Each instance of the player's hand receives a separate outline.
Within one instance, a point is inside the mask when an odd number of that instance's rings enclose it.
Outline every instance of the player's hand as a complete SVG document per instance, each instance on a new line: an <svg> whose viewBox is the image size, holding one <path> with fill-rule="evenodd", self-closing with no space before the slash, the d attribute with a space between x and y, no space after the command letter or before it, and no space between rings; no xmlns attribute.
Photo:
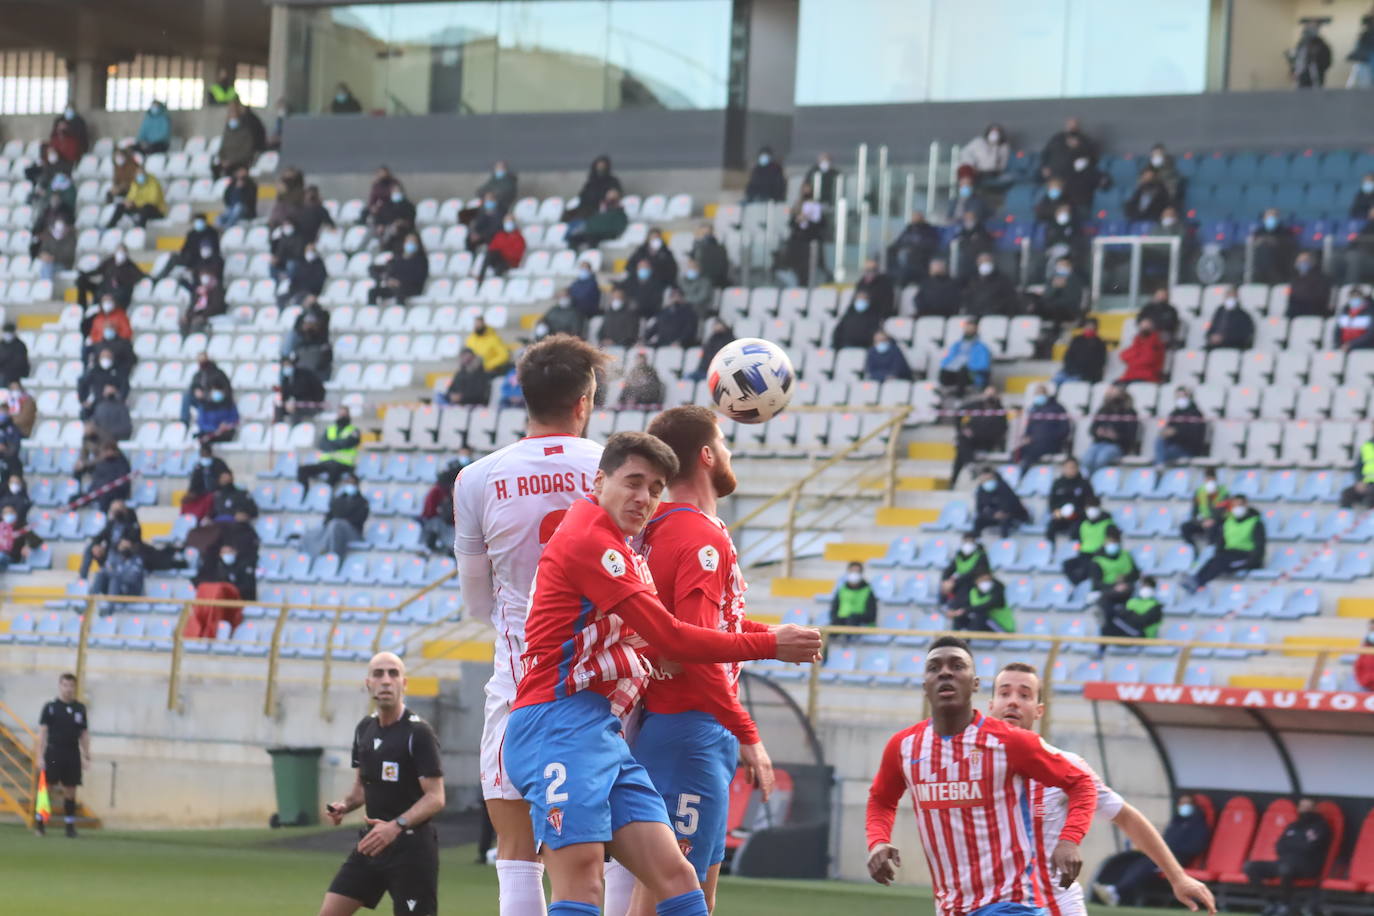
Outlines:
<svg viewBox="0 0 1374 916"><path fill-rule="evenodd" d="M342 802L331 802L324 807L325 815L329 819L333 826L339 826L343 818L347 813L347 806Z"/></svg>
<svg viewBox="0 0 1374 916"><path fill-rule="evenodd" d="M91 765L91 755L88 753L82 753L81 760L83 769L89 769Z"/></svg>
<svg viewBox="0 0 1374 916"><path fill-rule="evenodd" d="M1213 894L1205 884L1187 875L1183 875L1171 885L1175 897L1190 910L1196 912L1203 908L1210 914L1215 914L1217 910Z"/></svg>
<svg viewBox="0 0 1374 916"><path fill-rule="evenodd" d="M671 678L683 672L684 668L683 664L670 659L659 659L658 666L658 670L666 677Z"/></svg>
<svg viewBox="0 0 1374 916"><path fill-rule="evenodd" d="M892 845L884 843L876 846L870 851L867 863L868 870L871 878L876 882L885 885L890 885L896 877L897 870L901 864L899 851Z"/></svg>
<svg viewBox="0 0 1374 916"><path fill-rule="evenodd" d="M740 757L746 769L746 778L749 784L758 787L762 792L764 802L768 800L774 788L774 772L771 760L763 744L759 743L740 746Z"/></svg>
<svg viewBox="0 0 1374 916"><path fill-rule="evenodd" d="M368 833L361 839L357 847L359 852L369 856L376 856L385 850L400 835L402 828L393 821L384 821L379 819L365 818L366 822L370 829Z"/></svg>
<svg viewBox="0 0 1374 916"><path fill-rule="evenodd" d="M1059 878L1059 887L1068 888L1077 878L1083 864L1079 845L1065 840L1060 840L1052 853L1050 863L1052 868Z"/></svg>
<svg viewBox="0 0 1374 916"><path fill-rule="evenodd" d="M776 645L775 658L783 662L804 663L813 662L819 660L822 643L820 632L813 628L789 624L784 624L775 631Z"/></svg>

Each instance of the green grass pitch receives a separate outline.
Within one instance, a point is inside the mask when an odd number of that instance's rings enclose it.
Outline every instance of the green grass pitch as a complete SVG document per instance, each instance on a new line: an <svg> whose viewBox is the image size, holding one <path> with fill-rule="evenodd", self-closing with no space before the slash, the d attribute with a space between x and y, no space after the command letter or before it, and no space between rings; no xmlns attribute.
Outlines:
<svg viewBox="0 0 1374 916"><path fill-rule="evenodd" d="M303 850L280 844L285 833L264 830L149 832L90 831L74 841L62 837L60 823L42 840L17 827L0 827L0 856L4 875L1 911L52 916L231 916L297 916L314 913L341 856L335 853ZM930 912L928 893L841 882L767 881L725 878L716 911L719 916L832 916L844 913L866 916L916 916ZM468 916L497 916L495 869L473 865L474 847L466 846L442 850L440 912ZM1155 916L1169 911L1092 907L1093 916ZM390 914L390 901L384 900L377 912Z"/></svg>

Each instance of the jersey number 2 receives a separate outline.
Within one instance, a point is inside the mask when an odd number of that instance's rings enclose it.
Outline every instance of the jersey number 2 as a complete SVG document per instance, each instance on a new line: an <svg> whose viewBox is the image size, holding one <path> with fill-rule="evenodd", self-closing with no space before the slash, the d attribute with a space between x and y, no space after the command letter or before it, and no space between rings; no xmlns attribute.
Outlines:
<svg viewBox="0 0 1374 916"><path fill-rule="evenodd" d="M699 823L699 812L698 807L702 799L700 795L683 793L678 796L678 806L676 814L679 819L674 822L675 829L681 836L691 836L696 833Z"/></svg>
<svg viewBox="0 0 1374 916"><path fill-rule="evenodd" d="M544 770L544 778L550 781L546 789L546 804L553 805L567 801L569 797L568 793L559 791L567 779L566 767L561 762L550 762Z"/></svg>

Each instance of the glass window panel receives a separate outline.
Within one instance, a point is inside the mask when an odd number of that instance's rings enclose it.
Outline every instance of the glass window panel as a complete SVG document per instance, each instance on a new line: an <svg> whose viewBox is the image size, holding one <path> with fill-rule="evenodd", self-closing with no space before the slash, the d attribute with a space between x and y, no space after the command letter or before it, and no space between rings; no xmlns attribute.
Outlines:
<svg viewBox="0 0 1374 916"><path fill-rule="evenodd" d="M607 82L607 99L609 108L723 109L726 105L729 64L731 0L610 0Z"/></svg>
<svg viewBox="0 0 1374 916"><path fill-rule="evenodd" d="M608 14L607 0L517 0L501 3L496 85L496 110L505 112L595 111L606 107L606 65Z"/></svg>
<svg viewBox="0 0 1374 916"><path fill-rule="evenodd" d="M366 111L379 108L390 110L388 84L389 38L392 16L398 8L392 5L374 4L331 8L317 15L311 37L309 84L311 88L309 106L312 111L328 112L338 84L345 83Z"/></svg>
<svg viewBox="0 0 1374 916"><path fill-rule="evenodd" d="M1066 0L1041 0L1029 4L1021 0L961 0L957 3L937 2L931 39L932 57L931 98L943 101L1055 97L1063 95Z"/></svg>
<svg viewBox="0 0 1374 916"><path fill-rule="evenodd" d="M500 3L492 2L405 4L392 21L389 90L393 98L389 110L401 113L491 113L494 103L496 55Z"/></svg>
<svg viewBox="0 0 1374 916"><path fill-rule="evenodd" d="M1090 96L1199 93L1205 90L1208 58L1209 10L1208 0L1153 0L1148 6L1099 0L1071 0L1069 45L1066 55L1066 96Z"/></svg>
<svg viewBox="0 0 1374 916"><path fill-rule="evenodd" d="M929 33L933 0L849 0L843 4L827 0L802 0L798 30L796 101L798 105L832 105L923 101L928 97ZM839 54L836 49L863 48L863 54Z"/></svg>

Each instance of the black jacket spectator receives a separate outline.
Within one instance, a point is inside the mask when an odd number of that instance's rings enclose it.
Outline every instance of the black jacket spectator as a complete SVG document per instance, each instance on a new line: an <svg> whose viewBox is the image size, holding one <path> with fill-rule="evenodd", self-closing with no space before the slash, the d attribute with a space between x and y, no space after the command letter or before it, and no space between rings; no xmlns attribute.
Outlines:
<svg viewBox="0 0 1374 916"><path fill-rule="evenodd" d="M336 89L336 93L330 102L330 114L357 114L362 112L362 105L346 84L340 83Z"/></svg>
<svg viewBox="0 0 1374 916"><path fill-rule="evenodd" d="M941 241L940 231L926 221L922 213L914 213L912 219L888 248L888 262L892 267L897 283L903 285L921 282L927 275L930 262L939 249Z"/></svg>
<svg viewBox="0 0 1374 916"><path fill-rule="evenodd" d="M318 296L322 293L328 277L324 262L315 251L309 249L298 263L290 281L288 296L294 299L310 296Z"/></svg>
<svg viewBox="0 0 1374 916"><path fill-rule="evenodd" d="M860 311L852 303L841 316L833 331L831 344L834 349L852 348L866 348L870 346L877 331L882 327L883 319L874 310L870 304L864 311Z"/></svg>
<svg viewBox="0 0 1374 916"><path fill-rule="evenodd" d="M864 378L871 381L881 382L890 379L895 379L908 381L912 379L912 373L908 362L900 347L894 341L885 339L876 342L869 348L865 363Z"/></svg>
<svg viewBox="0 0 1374 916"><path fill-rule="evenodd" d="M131 301L134 287L146 276L132 258L125 257L121 262L119 252L105 257L91 273L79 272L77 283L79 299L83 305L88 302L91 293L97 301L107 294L112 295L119 306L127 309ZM82 327L82 334L89 333L89 324Z"/></svg>
<svg viewBox="0 0 1374 916"><path fill-rule="evenodd" d="M672 293L670 304L661 311L650 323L645 338L648 344L655 347L672 346L689 347L695 345L698 339L699 318L695 310L676 293Z"/></svg>
<svg viewBox="0 0 1374 916"><path fill-rule="evenodd" d="M1161 435L1167 435L1168 441L1187 451L1191 457L1199 457L1207 454L1207 424L1203 421L1203 414L1194 402L1190 399L1186 406L1175 406L1169 415Z"/></svg>
<svg viewBox="0 0 1374 916"><path fill-rule="evenodd" d="M325 524L334 519L346 521L361 533L370 513L370 507L366 498L360 493L354 493L336 494L331 500L327 513L324 519Z"/></svg>
<svg viewBox="0 0 1374 916"><path fill-rule="evenodd" d="M876 261L868 261L855 286L851 302L861 294L866 294L870 304L870 311L875 312L882 321L894 316L897 310L896 290L892 277L879 271Z"/></svg>
<svg viewBox="0 0 1374 916"><path fill-rule="evenodd" d="M1056 267L1056 273L1046 285L1041 299L1039 313L1043 319L1055 322L1070 322L1078 320L1083 314L1087 284L1080 276L1071 270L1066 274L1059 274Z"/></svg>
<svg viewBox="0 0 1374 916"><path fill-rule="evenodd" d="M1296 276L1291 281L1286 314L1288 318L1307 316L1326 317L1331 316L1331 298L1333 286L1331 279L1322 271L1318 269L1305 257L1298 261Z"/></svg>
<svg viewBox="0 0 1374 916"><path fill-rule="evenodd" d="M564 333L579 337L586 337L586 318L572 306L570 298L565 294L541 317L537 326L537 336L541 338L550 334Z"/></svg>
<svg viewBox="0 0 1374 916"><path fill-rule="evenodd" d="M986 527L999 527L1006 538L1017 525L1030 522L1030 516L1019 497L1001 476L994 471L980 477L975 499L975 515L973 530L975 536L979 536Z"/></svg>
<svg viewBox="0 0 1374 916"><path fill-rule="evenodd" d="M1134 454L1137 448L1140 432L1140 426L1137 411L1131 399L1124 395L1118 398L1108 398L1103 401L1091 425L1090 434L1093 442L1113 443L1120 447L1124 454ZM1101 419L1105 417L1111 417L1114 419Z"/></svg>
<svg viewBox="0 0 1374 916"><path fill-rule="evenodd" d="M1257 885L1267 880L1278 878L1280 887L1279 893L1282 909L1275 912L1292 912L1291 903L1295 881L1320 877L1333 839L1330 826L1309 800L1304 800L1299 806L1297 818L1286 827L1275 843L1275 860L1252 860L1245 863L1244 870L1251 883Z"/></svg>
<svg viewBox="0 0 1374 916"><path fill-rule="evenodd" d="M643 319L653 319L662 308L667 286L653 271L652 267L642 262L632 262L630 271L621 284L627 299L636 309ZM641 277L641 272L648 275Z"/></svg>
<svg viewBox="0 0 1374 916"><path fill-rule="evenodd" d="M818 159L817 163L809 168L805 174L803 184L814 188L819 177L819 193L812 195L824 205L834 205L836 196L837 180L841 173L833 167L831 160L824 155Z"/></svg>
<svg viewBox="0 0 1374 916"><path fill-rule="evenodd" d="M198 269L204 259L202 248L208 244L213 250L212 256L220 256L220 234L218 229L204 221L203 216L198 215L186 235L177 256L177 262L194 270ZM196 223L201 223L204 228L196 228Z"/></svg>
<svg viewBox="0 0 1374 916"><path fill-rule="evenodd" d="M707 225L701 228L690 252L692 258L697 261L703 275L710 279L713 285L719 289L728 284L729 265L728 252L715 236L711 227Z"/></svg>
<svg viewBox="0 0 1374 916"><path fill-rule="evenodd" d="M624 299L621 293L619 298L613 297L609 309L605 314L599 332L599 342L605 342L615 346L631 346L639 341L641 318L636 308ZM621 303L620 307L616 308L617 301Z"/></svg>
<svg viewBox="0 0 1374 916"><path fill-rule="evenodd" d="M116 447L107 447L97 461L83 470L82 466L78 464L78 477L84 472L89 474L88 484L83 492L92 493L107 487L115 481L127 477L132 469L128 460ZM102 511L108 511L112 502L120 499L127 500L132 492L128 479L93 500Z"/></svg>
<svg viewBox="0 0 1374 916"><path fill-rule="evenodd" d="M0 334L0 385L7 386L13 381L28 377L31 371L27 348L23 341L17 336L15 325L11 322L5 325L3 334Z"/></svg>
<svg viewBox="0 0 1374 916"><path fill-rule="evenodd" d="M974 460L978 452L1005 448L1008 422L1003 403L995 389L990 389L963 402L960 408L966 412L958 418L956 428L955 457L950 476L951 486L957 483L961 470Z"/></svg>
<svg viewBox="0 0 1374 916"><path fill-rule="evenodd" d="M1074 505L1076 515L1081 516L1085 507L1098 499L1089 478L1080 473L1072 478L1062 474L1054 479L1047 500L1047 512L1052 513L1059 510L1066 505Z"/></svg>
<svg viewBox="0 0 1374 916"><path fill-rule="evenodd" d="M678 280L679 270L676 258L665 243L660 233L654 230L645 241L632 252L627 261L631 265L648 262L653 273L653 277L666 287L673 286Z"/></svg>
<svg viewBox="0 0 1374 916"><path fill-rule="evenodd" d="M786 179L783 169L770 148L765 146L760 150L755 164L750 172L745 190L744 199L746 203L755 202L783 202L786 196Z"/></svg>
<svg viewBox="0 0 1374 916"><path fill-rule="evenodd" d="M942 261L938 267L932 262L930 274L921 282L915 298L915 309L918 317L934 316L947 317L958 314L962 303L963 292L959 282L948 274Z"/></svg>
<svg viewBox="0 0 1374 916"><path fill-rule="evenodd" d="M1091 334L1086 332L1076 335L1070 340L1064 356L1062 370L1066 375L1085 382L1096 383L1102 381L1107 355L1106 345L1094 330Z"/></svg>
<svg viewBox="0 0 1374 916"><path fill-rule="evenodd" d="M710 334L703 343L701 358L695 376L701 379L705 378L711 361L722 348L735 339L734 332L729 326L718 320L713 326Z"/></svg>
<svg viewBox="0 0 1374 916"><path fill-rule="evenodd" d="M1044 401L1038 404L1033 403L1028 410L1020 451L1020 460L1024 468L1042 457L1064 451L1069 443L1072 427L1063 405L1052 396L1046 395Z"/></svg>
<svg viewBox="0 0 1374 916"><path fill-rule="evenodd" d="M1000 271L994 269L990 274L984 274L980 271L968 280L964 295L964 313L980 317L987 315L999 315L1012 316L1018 313L1019 296L1012 280Z"/></svg>
<svg viewBox="0 0 1374 916"><path fill-rule="evenodd" d="M468 406L485 406L490 402L491 390L491 377L484 369L480 359L470 350L465 350L460 356L459 367L453 376L446 392L446 399L449 404Z"/></svg>
<svg viewBox="0 0 1374 916"><path fill-rule="evenodd" d="M204 560L199 570L192 580L195 585L210 583L226 583L234 585L238 591L241 600L255 601L257 597L256 578L256 558L251 558L240 548L232 565L225 564L218 553Z"/></svg>
<svg viewBox="0 0 1374 916"><path fill-rule="evenodd" d="M588 269L580 268L578 277L569 286L568 290L573 308L581 314L585 320L601 313L601 290L594 273Z"/></svg>
<svg viewBox="0 0 1374 916"><path fill-rule="evenodd" d="M597 212L609 191L623 192L620 180L613 173L611 159L603 154L592 161L586 180L578 193L578 207L573 211L575 215L585 218Z"/></svg>
<svg viewBox="0 0 1374 916"><path fill-rule="evenodd" d="M239 205L242 209L239 220L253 220L257 218L258 188L257 182L246 173L230 182L226 187L222 199L226 209Z"/></svg>
<svg viewBox="0 0 1374 916"><path fill-rule="evenodd" d="M388 291L397 298L402 300L422 294L428 279L429 271L428 257L421 248L409 254L404 253L392 259L383 269L383 283L388 287Z"/></svg>
<svg viewBox="0 0 1374 916"><path fill-rule="evenodd" d="M296 215L296 222L300 233L309 243L317 240L322 227L326 226L335 227L335 222L321 199L319 189L313 185L305 189L304 203Z"/></svg>
<svg viewBox="0 0 1374 916"><path fill-rule="evenodd" d="M1247 311L1238 305L1232 306L1224 305L1216 309L1206 332L1208 349L1217 348L1247 350L1253 346L1256 328L1254 320Z"/></svg>
<svg viewBox="0 0 1374 916"><path fill-rule="evenodd" d="M1371 209L1374 209L1374 174L1366 174L1363 178L1359 189L1352 200L1348 213L1348 217L1353 220L1366 220Z"/></svg>
<svg viewBox="0 0 1374 916"><path fill-rule="evenodd" d="M221 521L231 520L243 513L251 520L257 518L259 511L257 504L246 490L235 486L232 482L227 485L222 485L217 488L213 502L212 517Z"/></svg>
<svg viewBox="0 0 1374 916"><path fill-rule="evenodd" d="M1188 864L1207 850L1211 837L1211 830L1201 809L1196 809L1186 817L1177 813L1172 817L1163 832L1165 843L1180 863Z"/></svg>
<svg viewBox="0 0 1374 916"><path fill-rule="evenodd" d="M1071 120L1064 130L1052 136L1042 151L1040 163L1044 177L1065 177L1073 171L1075 161L1080 158L1095 159L1097 154L1095 143L1081 131L1076 121Z"/></svg>
<svg viewBox="0 0 1374 916"><path fill-rule="evenodd" d="M129 377L127 371L121 369L117 363L109 368L94 364L78 381L78 398L83 405L101 396L107 386L114 386L118 391L121 398L127 398L129 391Z"/></svg>
<svg viewBox="0 0 1374 916"><path fill-rule="evenodd" d="M1142 307L1136 317L1136 324L1148 320L1156 330L1173 338L1179 331L1179 314L1176 308L1168 301L1167 296L1153 298Z"/></svg>
<svg viewBox="0 0 1374 916"><path fill-rule="evenodd" d="M988 230L970 215L966 222L956 231L951 243L952 256L956 249L953 243L957 242L957 257L955 273L961 278L966 279L975 273L978 256L993 251L995 242Z"/></svg>
<svg viewBox="0 0 1374 916"><path fill-rule="evenodd" d="M1126 218L1134 222L1139 221L1158 222L1165 208L1172 204L1167 188L1154 174L1153 169L1143 172L1140 180L1132 193L1125 203L1123 208Z"/></svg>
<svg viewBox="0 0 1374 916"><path fill-rule="evenodd" d="M1255 282L1272 284L1283 283L1289 280L1296 253L1297 243L1292 226L1285 225L1274 213L1266 213L1262 225L1253 233L1253 268Z"/></svg>
<svg viewBox="0 0 1374 916"><path fill-rule="evenodd" d="M298 366L283 367L279 385L282 402L289 400L313 406L296 409L310 412L318 412L325 397L325 389L320 377L312 370ZM288 376L287 372L288 367L292 370Z"/></svg>
<svg viewBox="0 0 1374 916"><path fill-rule="evenodd" d="M230 470L226 463L217 456L212 456L208 465L202 463L199 458L189 474L187 488L187 496L193 498L218 489L220 477Z"/></svg>

